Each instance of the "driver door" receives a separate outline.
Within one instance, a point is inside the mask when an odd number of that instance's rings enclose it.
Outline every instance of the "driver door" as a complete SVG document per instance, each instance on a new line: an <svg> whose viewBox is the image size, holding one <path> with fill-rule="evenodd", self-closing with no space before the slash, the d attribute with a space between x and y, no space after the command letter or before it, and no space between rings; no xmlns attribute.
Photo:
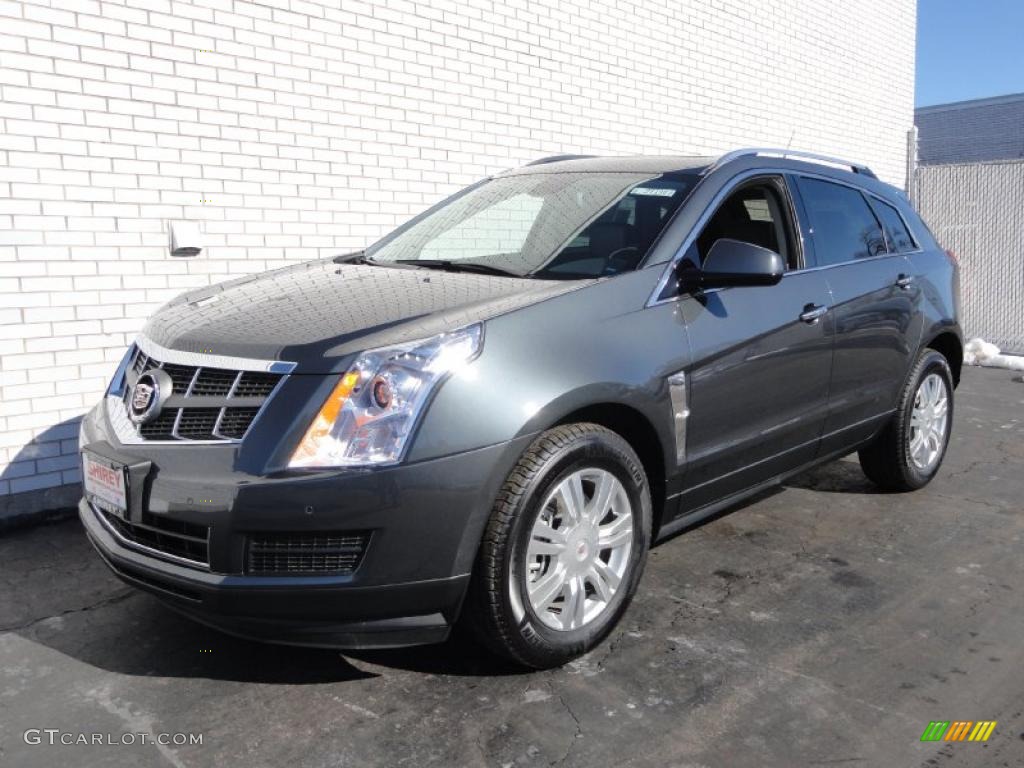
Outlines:
<svg viewBox="0 0 1024 768"><path fill-rule="evenodd" d="M693 360L687 374L689 414L686 431L686 461L682 479L679 512L685 514L814 459L827 411L833 336L829 288L820 271L804 271L801 245L788 186L782 176L765 176L743 183L728 195L695 240L687 255L694 264L699 264L719 237L748 241L780 253L788 268L778 285L713 289L680 298L678 308L684 318Z"/></svg>

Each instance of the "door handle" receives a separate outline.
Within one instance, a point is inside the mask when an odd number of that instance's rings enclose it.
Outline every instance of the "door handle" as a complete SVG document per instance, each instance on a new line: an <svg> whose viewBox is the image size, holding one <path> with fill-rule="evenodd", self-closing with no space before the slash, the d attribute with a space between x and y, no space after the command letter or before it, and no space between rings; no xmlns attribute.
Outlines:
<svg viewBox="0 0 1024 768"><path fill-rule="evenodd" d="M906 289L910 287L914 280L913 276L901 273L898 277L895 283L896 286L902 289Z"/></svg>
<svg viewBox="0 0 1024 768"><path fill-rule="evenodd" d="M803 312L799 315L800 320L806 323L811 324L817 323L819 319L827 313L829 307L810 303L805 306Z"/></svg>

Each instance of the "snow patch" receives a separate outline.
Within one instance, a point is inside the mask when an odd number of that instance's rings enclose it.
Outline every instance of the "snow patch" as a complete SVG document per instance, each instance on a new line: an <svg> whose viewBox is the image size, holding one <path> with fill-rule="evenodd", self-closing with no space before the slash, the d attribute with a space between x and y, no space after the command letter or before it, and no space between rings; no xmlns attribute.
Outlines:
<svg viewBox="0 0 1024 768"><path fill-rule="evenodd" d="M963 362L968 365L978 365L988 367L1007 368L1005 369L1024 371L1024 356L1019 356L1002 354L998 346L978 338L970 340L965 346Z"/></svg>

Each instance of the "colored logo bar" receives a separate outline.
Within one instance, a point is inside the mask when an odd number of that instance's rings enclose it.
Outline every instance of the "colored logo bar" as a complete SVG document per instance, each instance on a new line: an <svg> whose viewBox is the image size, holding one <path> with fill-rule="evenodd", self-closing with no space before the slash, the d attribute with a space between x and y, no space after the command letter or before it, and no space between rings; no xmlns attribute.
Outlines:
<svg viewBox="0 0 1024 768"><path fill-rule="evenodd" d="M930 721L919 740L923 742L948 741L965 741L982 742L988 740L998 721Z"/></svg>

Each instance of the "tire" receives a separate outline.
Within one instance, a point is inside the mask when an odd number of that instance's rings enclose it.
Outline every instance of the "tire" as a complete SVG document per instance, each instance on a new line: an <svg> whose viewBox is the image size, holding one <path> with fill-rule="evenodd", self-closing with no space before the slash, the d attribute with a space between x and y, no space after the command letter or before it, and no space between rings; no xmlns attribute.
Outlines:
<svg viewBox="0 0 1024 768"><path fill-rule="evenodd" d="M526 450L499 492L482 540L466 604L465 618L479 640L496 654L523 666L540 669L559 666L594 648L610 633L628 606L642 574L650 542L652 511L648 480L636 453L621 436L597 424L579 423L556 427L541 434ZM584 510L577 524L571 512L578 507ZM602 504L597 495L602 489L609 504Z"/></svg>
<svg viewBox="0 0 1024 768"><path fill-rule="evenodd" d="M947 360L942 354L932 349L925 349L920 354L901 393L895 415L880 435L870 444L859 451L860 464L867 477L882 489L892 491L911 491L923 487L934 477L942 463L951 433L954 403L952 374ZM941 435L915 425L915 405L929 401L929 393L937 390L945 405ZM925 449L918 441L916 454L912 443L919 434L929 435ZM937 413L937 406L932 406L931 413ZM926 408L924 422L928 422Z"/></svg>

